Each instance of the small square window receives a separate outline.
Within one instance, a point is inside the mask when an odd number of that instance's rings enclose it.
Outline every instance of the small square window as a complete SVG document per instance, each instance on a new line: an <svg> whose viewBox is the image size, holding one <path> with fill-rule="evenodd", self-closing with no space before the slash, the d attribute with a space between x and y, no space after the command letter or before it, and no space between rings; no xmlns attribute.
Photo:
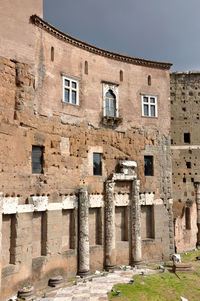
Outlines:
<svg viewBox="0 0 200 301"><path fill-rule="evenodd" d="M153 176L153 156L144 156L144 172L145 176Z"/></svg>
<svg viewBox="0 0 200 301"><path fill-rule="evenodd" d="M93 175L102 175L102 154L100 153L93 153Z"/></svg>
<svg viewBox="0 0 200 301"><path fill-rule="evenodd" d="M44 147L40 146L32 146L32 173L35 174L42 174L43 172L43 157Z"/></svg>
<svg viewBox="0 0 200 301"><path fill-rule="evenodd" d="M78 81L67 77L63 76L63 102L70 103L70 104L79 105L79 90Z"/></svg>
<svg viewBox="0 0 200 301"><path fill-rule="evenodd" d="M190 133L184 133L184 143L190 143Z"/></svg>
<svg viewBox="0 0 200 301"><path fill-rule="evenodd" d="M142 96L142 116L147 117L157 117L157 97L153 96Z"/></svg>
<svg viewBox="0 0 200 301"><path fill-rule="evenodd" d="M189 170L191 167L191 162L186 162L186 166Z"/></svg>

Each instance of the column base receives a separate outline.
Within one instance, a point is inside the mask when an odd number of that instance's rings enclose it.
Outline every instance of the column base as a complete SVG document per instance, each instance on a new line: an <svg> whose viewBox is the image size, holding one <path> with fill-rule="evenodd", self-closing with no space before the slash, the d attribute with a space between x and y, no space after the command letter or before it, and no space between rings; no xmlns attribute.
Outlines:
<svg viewBox="0 0 200 301"><path fill-rule="evenodd" d="M87 271L81 271L76 274L83 278L84 277L86 277L90 275L90 271L89 270Z"/></svg>
<svg viewBox="0 0 200 301"><path fill-rule="evenodd" d="M110 266L105 266L105 270L108 271L112 270L110 271L112 271L116 269L116 265L108 265Z"/></svg>
<svg viewBox="0 0 200 301"><path fill-rule="evenodd" d="M131 263L131 267L132 265L133 267L142 265L145 263L141 260L137 260L139 261L134 261Z"/></svg>

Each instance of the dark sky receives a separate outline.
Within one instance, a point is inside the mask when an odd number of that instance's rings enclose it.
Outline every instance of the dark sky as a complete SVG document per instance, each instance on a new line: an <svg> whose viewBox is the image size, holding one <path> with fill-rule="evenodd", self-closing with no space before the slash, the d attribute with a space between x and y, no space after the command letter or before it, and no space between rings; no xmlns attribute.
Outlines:
<svg viewBox="0 0 200 301"><path fill-rule="evenodd" d="M141 58L172 62L174 65L172 70L200 70L200 0L44 0L44 19L66 33L84 41L102 48Z"/></svg>

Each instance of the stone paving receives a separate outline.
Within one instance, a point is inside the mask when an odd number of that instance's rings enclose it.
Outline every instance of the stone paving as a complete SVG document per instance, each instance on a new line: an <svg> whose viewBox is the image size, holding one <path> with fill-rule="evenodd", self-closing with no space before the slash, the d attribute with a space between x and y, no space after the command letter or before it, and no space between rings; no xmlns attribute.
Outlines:
<svg viewBox="0 0 200 301"><path fill-rule="evenodd" d="M89 280L92 278L78 280L76 285L64 287L58 289L48 293L44 296L36 299L36 301L104 301L108 300L107 292L111 291L114 285L120 283L128 283L132 279L134 275L139 274L143 272L146 274L155 273L155 271L149 270L137 269L132 270L128 270L124 271L125 270L114 271L113 273L103 274L98 277L93 277L92 281Z"/></svg>

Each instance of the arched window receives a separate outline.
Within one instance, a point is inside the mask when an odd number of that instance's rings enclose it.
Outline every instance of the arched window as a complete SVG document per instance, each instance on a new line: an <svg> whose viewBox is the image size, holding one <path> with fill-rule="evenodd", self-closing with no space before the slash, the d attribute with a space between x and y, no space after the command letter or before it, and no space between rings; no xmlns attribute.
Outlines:
<svg viewBox="0 0 200 301"><path fill-rule="evenodd" d="M114 117L116 116L116 97L112 90L111 89L109 90L108 91L105 96L105 112L106 114L104 115Z"/></svg>

